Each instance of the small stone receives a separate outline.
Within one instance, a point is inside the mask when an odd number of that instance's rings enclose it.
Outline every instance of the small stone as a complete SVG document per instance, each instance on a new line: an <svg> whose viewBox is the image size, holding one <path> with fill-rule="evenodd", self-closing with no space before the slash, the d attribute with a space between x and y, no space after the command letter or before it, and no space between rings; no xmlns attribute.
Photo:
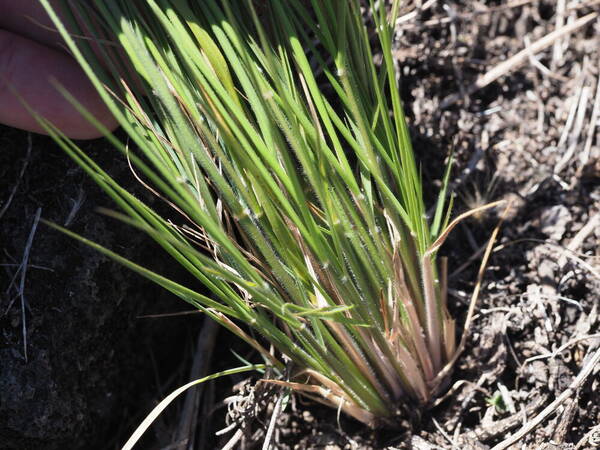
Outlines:
<svg viewBox="0 0 600 450"><path fill-rule="evenodd" d="M562 239L568 227L572 222L572 216L568 209L563 205L555 205L543 211L540 218L541 224L541 231L549 237L550 239L558 242Z"/></svg>
<svg viewBox="0 0 600 450"><path fill-rule="evenodd" d="M548 375L547 368L544 362L538 360L534 360L536 361L531 362L528 372L530 381L535 381L539 382L543 384L548 384Z"/></svg>
<svg viewBox="0 0 600 450"><path fill-rule="evenodd" d="M305 410L302 413L303 420L308 423L312 423L314 421L314 417L313 416L310 412Z"/></svg>
<svg viewBox="0 0 600 450"><path fill-rule="evenodd" d="M556 263L549 259L544 259L539 262L537 269L540 280L553 280L555 275L555 271Z"/></svg>

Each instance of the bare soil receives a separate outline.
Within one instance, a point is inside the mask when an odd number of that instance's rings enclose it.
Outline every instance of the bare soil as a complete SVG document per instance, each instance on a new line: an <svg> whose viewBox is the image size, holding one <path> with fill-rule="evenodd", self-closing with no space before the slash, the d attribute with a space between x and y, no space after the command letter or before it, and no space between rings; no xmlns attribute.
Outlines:
<svg viewBox="0 0 600 450"><path fill-rule="evenodd" d="M599 350L600 236L600 19L588 15L600 10L598 0L549 1L517 0L479 2L453 1L406 2L396 46L405 103L423 175L434 199L445 159L452 149L456 161L453 177L456 213L499 199L511 203L484 274L476 312L465 351L456 366L448 392L431 407L393 430L369 430L329 409L292 397L273 419L281 392L237 378L206 386L202 402L190 408L180 401L157 425L140 448L178 448L186 416L197 423L192 448L261 448L269 421L276 420L270 447L280 449L491 448L528 426L523 438L512 448L543 449L593 448L600 445L600 365L590 366ZM30 247L28 241L38 207L44 217L62 224L70 218L73 229L173 276L179 276L141 236L93 212L94 208L111 204L48 139L34 136L30 152L27 134L0 128L0 265L0 301L0 449L117 448L151 405L175 387L189 380L193 361L210 373L238 364L225 348L232 346L242 355L248 350L221 332L211 365L193 357L201 322L197 315L142 320L139 316L187 309L137 277L40 224ZM503 209L463 221L442 251L449 257L452 313L463 322L476 283L481 255ZM101 141L89 144L90 152L127 180L127 166L112 161L107 144ZM517 60L509 59L564 26L575 27L587 15L589 21ZM28 361L24 359L22 303L25 307ZM19 268L26 253L30 258L25 280L21 285ZM562 401L533 428L537 416L557 399ZM215 431L231 425L229 430L215 437Z"/></svg>

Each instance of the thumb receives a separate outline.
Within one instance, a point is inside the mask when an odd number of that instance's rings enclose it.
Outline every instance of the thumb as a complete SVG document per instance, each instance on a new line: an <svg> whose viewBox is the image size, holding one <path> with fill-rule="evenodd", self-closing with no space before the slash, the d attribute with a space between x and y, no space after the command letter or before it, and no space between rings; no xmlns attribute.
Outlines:
<svg viewBox="0 0 600 450"><path fill-rule="evenodd" d="M43 129L22 104L19 97L35 112L47 119L68 136L75 139L89 139L100 137L96 128L83 118L79 113L56 89L50 80L55 80L64 87L89 111L102 123L111 130L117 126L116 122L75 60L59 51L13 33L0 29L0 123L38 133L44 133Z"/></svg>

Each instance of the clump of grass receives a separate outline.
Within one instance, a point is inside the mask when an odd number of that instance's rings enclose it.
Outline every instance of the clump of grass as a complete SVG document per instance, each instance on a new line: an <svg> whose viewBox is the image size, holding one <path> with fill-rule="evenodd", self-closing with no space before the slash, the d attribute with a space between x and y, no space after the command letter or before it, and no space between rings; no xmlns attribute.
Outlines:
<svg viewBox="0 0 600 450"><path fill-rule="evenodd" d="M91 242L94 247L167 289L217 321L257 349L271 366L290 377L273 381L340 410L373 427L397 417L400 404L426 405L440 388L445 366L455 358L455 325L446 308L445 266L438 263L437 252L449 231L446 189L442 189L431 220L427 217L422 185L403 111L392 54L393 29L400 1L369 3L373 36L364 22L360 0L216 1L189 2L182 0L63 2L65 20L74 36L88 34L90 41L71 37L45 0L41 0L56 22L67 43L136 147L125 145L104 129L109 140L129 158L138 178L173 207L174 215L164 218L119 185L90 158L46 120L48 131L115 201L125 214L119 217L152 236L174 259L212 292L210 296L168 280ZM380 66L373 64L374 47L384 55ZM253 340L244 327L253 328L261 337ZM277 350L267 351L265 342Z"/></svg>

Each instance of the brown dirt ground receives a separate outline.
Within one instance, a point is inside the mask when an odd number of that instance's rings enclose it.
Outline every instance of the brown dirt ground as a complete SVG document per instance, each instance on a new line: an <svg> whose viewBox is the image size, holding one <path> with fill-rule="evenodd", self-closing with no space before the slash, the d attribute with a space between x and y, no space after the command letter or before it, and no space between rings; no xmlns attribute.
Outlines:
<svg viewBox="0 0 600 450"><path fill-rule="evenodd" d="M457 213L499 198L513 202L485 272L477 310L463 357L458 362L448 394L415 420L394 430L370 431L330 410L293 397L277 419L271 449L491 448L515 433L566 391L565 401L513 448L542 449L593 448L594 439L600 440L600 365L571 391L567 391L600 347L598 304L600 288L600 84L600 19L596 18L524 60L485 87L472 89L477 79L558 28L600 9L598 0L428 1L406 3L396 47L407 112L426 183L437 187L445 156L453 148L456 159L453 181ZM29 362L23 360L22 318L18 284L11 283L21 261L38 206L45 218L64 222L84 191L85 201L72 222L76 230L165 271L169 269L141 237L92 212L95 207L111 204L47 139L35 137L29 155L27 135L0 128L0 212L17 186L13 200L0 220L0 265L0 309L0 449L116 448L153 401L188 380L200 321L196 316L135 320L138 315L186 309L144 282L40 225L33 242L25 287ZM240 430L235 448L260 448L279 392L254 388L241 377L206 386L203 404L192 418L199 417L194 449L222 448ZM475 285L481 252L500 217L492 212L463 222L443 249L450 260L451 311L463 321ZM179 403L155 428L141 448L175 448L174 430L182 429L183 403ZM236 365L235 359L219 351L210 368L211 372ZM96 156L112 165L105 143L89 144ZM215 438L214 431L233 423L231 430ZM115 163L114 170L125 177L126 167ZM444 106L454 94L459 101Z"/></svg>

